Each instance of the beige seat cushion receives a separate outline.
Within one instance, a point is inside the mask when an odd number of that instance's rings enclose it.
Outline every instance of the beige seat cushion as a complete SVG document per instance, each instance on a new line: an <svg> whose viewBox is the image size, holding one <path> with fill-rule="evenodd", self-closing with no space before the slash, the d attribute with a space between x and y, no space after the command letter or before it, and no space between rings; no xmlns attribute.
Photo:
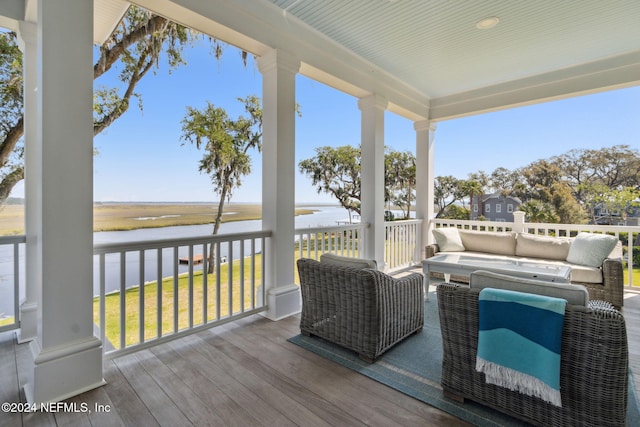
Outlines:
<svg viewBox="0 0 640 427"><path fill-rule="evenodd" d="M571 238L544 236L538 236L520 232L517 236L516 243L515 255L519 256L557 260L566 260L571 244Z"/></svg>
<svg viewBox="0 0 640 427"><path fill-rule="evenodd" d="M588 291L583 285L567 284L562 284L530 279L516 277L484 271L476 271L470 274L470 288L480 289L491 288L510 290L535 294L564 299L570 304L574 305L587 306L589 301L589 296Z"/></svg>
<svg viewBox="0 0 640 427"><path fill-rule="evenodd" d="M463 230L459 230L459 234L461 238L465 251L473 251L497 254L515 256L516 240L516 233L510 232L487 232Z"/></svg>
<svg viewBox="0 0 640 427"><path fill-rule="evenodd" d="M349 257L340 256L328 253L326 253L320 256L320 263L326 264L346 267L361 268L370 268L377 269L377 264L375 260L364 259Z"/></svg>

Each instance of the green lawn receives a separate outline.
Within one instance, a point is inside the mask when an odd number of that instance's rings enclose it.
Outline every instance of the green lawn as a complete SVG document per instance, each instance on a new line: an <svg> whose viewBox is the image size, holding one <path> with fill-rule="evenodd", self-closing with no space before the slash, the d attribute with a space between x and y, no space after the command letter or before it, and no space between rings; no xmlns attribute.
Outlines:
<svg viewBox="0 0 640 427"><path fill-rule="evenodd" d="M634 288L640 288L640 268L634 268L632 274L633 278ZM628 283L628 268L624 268L623 270L624 280L624 284L627 285Z"/></svg>

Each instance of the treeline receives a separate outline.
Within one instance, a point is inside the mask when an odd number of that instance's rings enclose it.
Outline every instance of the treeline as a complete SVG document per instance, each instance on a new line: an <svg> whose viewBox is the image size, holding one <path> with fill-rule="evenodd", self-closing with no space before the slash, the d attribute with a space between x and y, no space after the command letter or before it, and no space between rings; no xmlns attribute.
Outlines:
<svg viewBox="0 0 640 427"><path fill-rule="evenodd" d="M626 144L599 149L573 149L561 155L535 161L526 166L512 170L502 167L498 168L491 173L481 171L469 174L467 180L446 176L436 178L435 198L438 209L438 217L468 219L470 212L469 207L473 196L497 192L520 199L522 203L519 209L527 213L527 222L537 222L579 224L596 221L595 212L600 211L624 216L640 206L640 153Z"/></svg>
<svg viewBox="0 0 640 427"><path fill-rule="evenodd" d="M624 215L640 208L640 153L626 144L599 149L573 149L562 155L535 161L526 166L512 170L501 167L490 173L483 171L469 173L468 179L459 179L452 176L439 176L435 178L434 198L437 217L442 218L469 219L473 197L497 192L520 199L522 203L519 209L526 212L528 222L564 223L575 224L596 222L595 213L598 206L602 211ZM318 147L315 156L300 162L299 169L309 177L318 191L333 195L347 210L360 213L360 149L348 145L340 147ZM410 206L415 199L415 184L416 158L411 152L398 152L387 148L385 155L385 199L387 203L401 209L405 218L409 217Z"/></svg>

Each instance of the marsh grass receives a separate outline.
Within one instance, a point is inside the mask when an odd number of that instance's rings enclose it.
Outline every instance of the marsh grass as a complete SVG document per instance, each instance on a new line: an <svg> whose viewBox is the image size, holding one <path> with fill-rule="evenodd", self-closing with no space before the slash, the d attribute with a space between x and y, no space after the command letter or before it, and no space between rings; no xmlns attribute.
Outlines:
<svg viewBox="0 0 640 427"><path fill-rule="evenodd" d="M146 204L110 203L95 203L94 208L94 231L125 231L137 229L187 225L213 224L217 207L213 204L170 204L150 203ZM24 205L8 205L0 208L0 235L15 235L24 233ZM224 208L222 222L253 220L261 219L261 204L227 204ZM294 214L299 215L312 213L316 211L312 209L297 208Z"/></svg>

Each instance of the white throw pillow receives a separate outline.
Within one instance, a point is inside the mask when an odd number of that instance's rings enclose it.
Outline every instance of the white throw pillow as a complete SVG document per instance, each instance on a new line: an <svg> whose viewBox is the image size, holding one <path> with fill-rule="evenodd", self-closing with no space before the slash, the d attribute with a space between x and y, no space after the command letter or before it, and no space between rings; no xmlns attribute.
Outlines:
<svg viewBox="0 0 640 427"><path fill-rule="evenodd" d="M442 228L434 228L432 231L440 252L450 252L465 251L465 248L460 237L459 233L457 228L453 227L446 227Z"/></svg>
<svg viewBox="0 0 640 427"><path fill-rule="evenodd" d="M614 236L602 234L586 233L582 232L576 236L571 244L566 260L571 263L593 267L600 267L615 247L617 243L618 239Z"/></svg>

